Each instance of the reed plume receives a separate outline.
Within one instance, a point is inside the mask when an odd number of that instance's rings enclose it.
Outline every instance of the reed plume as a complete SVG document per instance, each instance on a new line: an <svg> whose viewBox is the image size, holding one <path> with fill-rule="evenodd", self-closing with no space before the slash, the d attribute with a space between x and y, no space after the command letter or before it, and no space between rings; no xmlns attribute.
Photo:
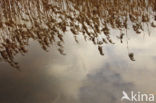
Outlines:
<svg viewBox="0 0 156 103"><path fill-rule="evenodd" d="M19 53L23 55L28 52L27 47L29 44L30 39L37 41L46 52L51 45L57 45L58 50L61 54L65 55L63 48L64 36L65 31L71 31L74 36L76 42L78 42L77 37L79 34L83 35L85 40L91 40L94 44L98 46L98 49L101 55L104 55L101 44L109 43L114 44L114 43L110 36L110 29L117 29L121 31L131 28L137 33L135 34L140 34L144 29L143 25L147 24L152 27L156 27L155 21L156 19L156 0L1 0L0 3L0 51L1 55L0 59L7 62L12 66L16 68L19 68L18 64L14 60L15 55ZM118 37L122 43L122 41L124 34L122 34ZM102 35L104 35L100 41L98 37ZM132 55L129 56L132 57Z"/></svg>

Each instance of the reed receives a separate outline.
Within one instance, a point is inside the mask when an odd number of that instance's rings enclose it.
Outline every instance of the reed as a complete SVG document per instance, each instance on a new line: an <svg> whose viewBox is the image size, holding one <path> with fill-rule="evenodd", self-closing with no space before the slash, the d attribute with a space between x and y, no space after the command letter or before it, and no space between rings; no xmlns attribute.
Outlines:
<svg viewBox="0 0 156 103"><path fill-rule="evenodd" d="M101 55L104 55L102 48L103 43L109 43L114 44L114 43L110 36L110 29L117 29L121 31L131 28L137 33L135 34L140 34L144 29L144 23L152 27L156 27L155 21L156 19L156 0L0 0L0 51L1 55L0 60L8 62L12 67L19 68L18 64L14 60L15 55L21 53L19 54L24 54L28 52L27 48L30 39L37 41L46 52L51 45L57 45L59 52L63 55L65 55L63 48L63 42L64 42L63 38L66 31L71 31L73 35L76 42L78 42L77 37L79 34L83 35L85 40L91 40L94 44L98 46L98 49ZM126 34L123 33L118 37L122 43L123 36ZM98 38L100 35L104 35L102 39L99 42ZM133 60L134 60L132 52L129 56Z"/></svg>

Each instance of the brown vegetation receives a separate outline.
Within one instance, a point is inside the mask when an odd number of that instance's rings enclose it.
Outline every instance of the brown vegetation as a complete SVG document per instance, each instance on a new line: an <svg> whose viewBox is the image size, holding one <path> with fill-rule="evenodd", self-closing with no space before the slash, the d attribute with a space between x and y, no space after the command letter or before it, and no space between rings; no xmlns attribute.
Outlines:
<svg viewBox="0 0 156 103"><path fill-rule="evenodd" d="M155 9L156 11L156 0L0 0L0 51L1 55L0 59L7 62L12 66L16 68L19 68L17 64L14 60L15 55L19 53L23 54L27 52L26 48L28 44L30 39L37 41L46 52L51 44L58 46L58 50L61 54L65 55L63 48L63 41L64 43L63 37L65 32L70 30L73 34L76 42L78 42L77 37L80 33L83 35L85 40L90 40L96 45L98 45L98 49L101 55L104 55L102 48L102 44L107 43L115 44L110 37L110 29L117 29L121 31L126 30L129 28L133 28L133 29L137 34L141 33L144 29L144 24L147 24L149 26L156 27L156 26L152 20L156 20ZM122 43L123 36L128 34L123 33L118 37ZM129 54L130 59L134 61L133 54ZM100 35L104 35L101 40L97 39Z"/></svg>

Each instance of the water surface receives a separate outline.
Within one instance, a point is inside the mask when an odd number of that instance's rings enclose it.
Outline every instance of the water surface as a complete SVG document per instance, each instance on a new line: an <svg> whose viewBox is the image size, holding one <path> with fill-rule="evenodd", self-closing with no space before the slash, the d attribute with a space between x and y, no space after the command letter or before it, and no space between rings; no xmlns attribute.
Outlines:
<svg viewBox="0 0 156 103"><path fill-rule="evenodd" d="M16 58L20 65L21 70L20 72L11 67L10 65L4 62L0 63L0 102L3 103L120 103L121 96L123 90L128 92L131 91L147 93L156 93L156 63L156 49L155 47L156 43L156 39L155 30L152 30L150 36L145 31L145 37L143 34L137 35L130 31L128 37L128 45L129 49L127 49L127 43L125 39L122 45L119 40L115 39L114 42L117 44L110 44L104 45L103 49L105 54L104 57L100 55L96 46L91 42L87 42L79 36L80 43L76 44L71 34L67 33L65 37L65 46L64 48L66 55L60 55L58 51L57 52L57 47L53 45L48 52L43 51L37 43L33 41L30 42L29 51L25 56L17 55ZM131 61L128 56L128 52L133 52L136 61Z"/></svg>

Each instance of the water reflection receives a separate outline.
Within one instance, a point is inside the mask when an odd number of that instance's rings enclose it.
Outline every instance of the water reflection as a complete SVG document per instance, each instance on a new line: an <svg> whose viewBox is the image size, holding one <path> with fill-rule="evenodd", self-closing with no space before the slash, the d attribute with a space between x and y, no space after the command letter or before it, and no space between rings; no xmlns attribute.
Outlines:
<svg viewBox="0 0 156 103"><path fill-rule="evenodd" d="M32 44L29 48L30 52L26 53L25 57L19 55L16 60L20 63L21 67L21 72L14 71L10 66L5 63L0 63L0 88L0 102L5 103L15 102L18 103L54 103L101 103L105 102L110 103L119 103L122 94L122 90L129 91L139 91L149 93L155 93L156 82L155 75L156 71L155 69L156 65L155 63L156 51L155 47L156 41L155 42L156 37L154 34L155 30L150 32L154 33L150 37L146 35L143 39L143 35L139 35L133 39L133 35L129 41L129 48L134 51L135 55L137 61L133 62L129 60L127 56L126 42L124 40L122 46L119 40L115 45L106 45L104 49L106 55L104 57L99 54L96 46L91 44L93 42L87 42L80 37L81 43L77 44L69 33L65 38L65 45L64 47L66 55L67 56L59 55L55 49L57 49L56 47L52 47L48 52L43 51L40 47L36 42L32 42Z"/></svg>
<svg viewBox="0 0 156 103"><path fill-rule="evenodd" d="M137 34L139 34L147 30L150 35L150 27L156 27L156 22L155 24L156 17L155 12L156 8L155 3L156 5L156 0L117 0L119 1L113 0L96 0L98 1L90 0L45 0L19 0L15 1L9 0L7 3L5 0L1 0L0 3L0 37L0 60L7 62L13 67L17 68L19 71L19 66L17 62L14 61L16 55L21 54L23 55L28 52L27 48L30 44L29 40L33 40L39 43L39 44L43 50L48 51L48 48L52 45L57 46L60 54L65 55L63 46L64 44L64 36L65 32L70 31L72 32L74 38L77 43L79 42L77 39L79 34L83 35L84 39L92 41L96 45L98 46L99 54L104 55L103 49L103 45L108 44L106 43L115 44L110 34L112 30L116 29L120 31L119 35L117 35L118 39L123 43L123 36L126 35L127 37L127 32L130 28ZM130 52L128 57L133 61L135 61L134 54Z"/></svg>
<svg viewBox="0 0 156 103"><path fill-rule="evenodd" d="M128 92L132 90L137 92L138 91L148 93L155 93L156 87L155 71L156 51L155 47L156 41L155 30L150 27L155 27L155 0L151 0L148 2L145 0L112 0L106 1L99 0L95 1L81 0L77 1L69 0L58 1L54 3L49 0L38 0L34 1L22 0L17 2L1 0L0 2L1 8L1 15L0 30L1 34L0 39L0 50L2 63L0 61L0 102L3 103L52 103L101 103L105 102L110 103L119 103L121 98L122 92L124 90ZM14 67L18 69L20 64L20 72L16 71L12 68ZM63 55L60 55L57 51L58 50ZM31 8L33 4L35 8ZM10 64L9 66L6 62Z"/></svg>

